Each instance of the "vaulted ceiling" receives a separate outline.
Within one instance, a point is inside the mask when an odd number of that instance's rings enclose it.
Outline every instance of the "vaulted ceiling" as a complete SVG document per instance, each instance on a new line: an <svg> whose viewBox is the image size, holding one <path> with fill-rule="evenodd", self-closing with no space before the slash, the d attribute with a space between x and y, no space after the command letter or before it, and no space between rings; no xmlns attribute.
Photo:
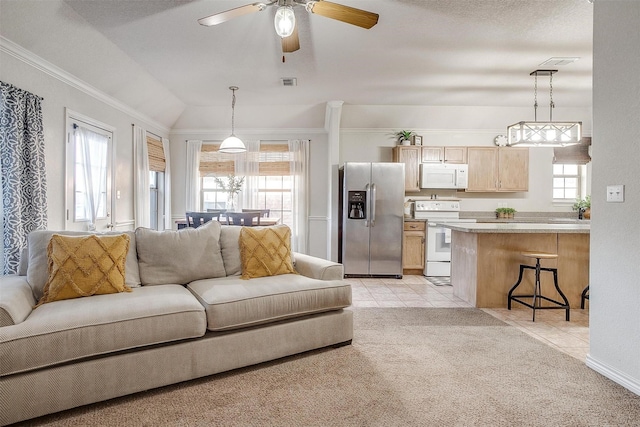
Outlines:
<svg viewBox="0 0 640 427"><path fill-rule="evenodd" d="M47 9L43 2L32 1L31 9L17 7L15 0L1 0L0 7L17 15L5 17L3 35L102 90L130 104L126 91L116 91L114 81L122 78L112 63L101 76L96 63L104 62L98 45L73 33L73 26L91 28L123 54L121 71L129 79L150 79L165 90L172 101L187 107L230 106L230 85L239 86L238 97L243 106L317 105L332 100L341 100L348 104L379 105L470 106L532 106L534 79L528 73L539 68L557 68L553 83L555 105L567 107L589 107L592 95L592 4L585 0L333 0L339 3L380 14L379 23L368 30L306 12L303 7L295 7L301 49L283 56L273 25L274 6L209 28L199 25L196 19L247 4L252 0L65 0L54 9ZM60 32L60 24L67 27L64 36L73 39L68 52L61 46L54 48L45 38L54 31ZM37 13L41 9L43 26L51 25L50 31L28 31L28 22L40 22L24 13ZM577 61L562 66L540 65L552 57L578 57ZM548 103L548 77L539 81L539 103ZM284 87L280 79L297 77L297 87Z"/></svg>

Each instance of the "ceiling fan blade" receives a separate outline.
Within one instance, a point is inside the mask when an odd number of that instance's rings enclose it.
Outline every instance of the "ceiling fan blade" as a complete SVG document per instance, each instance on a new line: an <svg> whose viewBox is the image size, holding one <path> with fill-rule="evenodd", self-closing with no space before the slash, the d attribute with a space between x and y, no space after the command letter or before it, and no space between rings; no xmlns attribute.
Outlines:
<svg viewBox="0 0 640 427"><path fill-rule="evenodd" d="M298 34L298 26L297 23L294 27L293 33L289 36L281 39L282 49L282 53L287 53L294 52L300 49L300 46Z"/></svg>
<svg viewBox="0 0 640 427"><path fill-rule="evenodd" d="M379 16L378 14L322 0L318 0L309 4L308 10L313 13L329 18L337 20L364 28L368 29L377 24Z"/></svg>
<svg viewBox="0 0 640 427"><path fill-rule="evenodd" d="M250 4L215 14L199 19L198 24L205 26L211 26L219 24L240 16L264 10L268 6L274 3L274 2L265 3L258 2Z"/></svg>

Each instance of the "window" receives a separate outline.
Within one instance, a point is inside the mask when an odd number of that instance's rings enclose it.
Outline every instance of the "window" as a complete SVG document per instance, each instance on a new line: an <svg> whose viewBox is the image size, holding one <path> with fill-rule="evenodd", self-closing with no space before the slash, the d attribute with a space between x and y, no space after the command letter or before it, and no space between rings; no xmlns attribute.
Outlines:
<svg viewBox="0 0 640 427"><path fill-rule="evenodd" d="M90 230L105 231L113 227L112 218L112 209L114 205L111 194L114 136L115 129L110 126L66 109L67 124L66 181L66 220L65 229L70 230Z"/></svg>
<svg viewBox="0 0 640 427"><path fill-rule="evenodd" d="M553 200L556 202L574 202L578 198L582 198L587 192L587 165L591 160L589 152L591 141L591 137L583 137L580 144L564 147L558 147L554 148L553 170Z"/></svg>
<svg viewBox="0 0 640 427"><path fill-rule="evenodd" d="M292 213L293 199L292 195L293 187L293 181L290 170L290 163L293 157L289 149L288 143L281 141L260 142L259 151L249 152L243 157L218 152L219 144L202 144L200 162L201 186L201 210L214 209L229 209L228 195L215 183L215 177L224 177L233 174L246 177L243 187L245 194L239 208L270 209L270 216L280 218L280 223L292 226L293 222ZM252 163L245 168L247 173L236 173L236 159L240 162Z"/></svg>
<svg viewBox="0 0 640 427"><path fill-rule="evenodd" d="M574 164L553 164L553 199L556 201L563 201L572 202L581 197L581 172L582 166Z"/></svg>
<svg viewBox="0 0 640 427"><path fill-rule="evenodd" d="M164 214L165 180L165 174L166 162L164 150L161 138L147 132L146 140L148 153L149 165L150 203L150 228L157 230L164 229Z"/></svg>

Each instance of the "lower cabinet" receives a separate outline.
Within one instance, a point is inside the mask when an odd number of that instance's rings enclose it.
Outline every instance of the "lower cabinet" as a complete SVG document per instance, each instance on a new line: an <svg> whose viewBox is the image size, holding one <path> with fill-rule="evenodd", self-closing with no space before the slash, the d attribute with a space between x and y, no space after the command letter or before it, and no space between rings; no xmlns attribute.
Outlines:
<svg viewBox="0 0 640 427"><path fill-rule="evenodd" d="M403 242L403 270L405 270L405 274L421 274L425 266L426 221L405 221L404 225ZM406 272L406 270L419 270L419 272L416 271Z"/></svg>

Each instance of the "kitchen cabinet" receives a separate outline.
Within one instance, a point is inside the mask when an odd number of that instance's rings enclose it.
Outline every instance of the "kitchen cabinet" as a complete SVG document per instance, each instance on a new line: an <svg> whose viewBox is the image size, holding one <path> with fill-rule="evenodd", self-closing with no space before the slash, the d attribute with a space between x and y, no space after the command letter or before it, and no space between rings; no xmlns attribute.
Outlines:
<svg viewBox="0 0 640 427"><path fill-rule="evenodd" d="M511 192L528 191L529 171L528 173L529 155L528 148L500 147L467 147L468 175L468 187L466 191L473 192Z"/></svg>
<svg viewBox="0 0 640 427"><path fill-rule="evenodd" d="M403 268L404 274L408 274L412 273L417 274L422 274L425 264L426 222L424 221L404 221L403 246ZM419 270L419 272L413 271L409 272L406 270Z"/></svg>
<svg viewBox="0 0 640 427"><path fill-rule="evenodd" d="M419 168L421 157L421 146L397 146L393 148L393 161L403 163L405 164L405 192L420 192L419 181Z"/></svg>
<svg viewBox="0 0 640 427"><path fill-rule="evenodd" d="M467 161L467 147L449 147L427 146L422 146L421 159L422 163L442 163L465 164Z"/></svg>

